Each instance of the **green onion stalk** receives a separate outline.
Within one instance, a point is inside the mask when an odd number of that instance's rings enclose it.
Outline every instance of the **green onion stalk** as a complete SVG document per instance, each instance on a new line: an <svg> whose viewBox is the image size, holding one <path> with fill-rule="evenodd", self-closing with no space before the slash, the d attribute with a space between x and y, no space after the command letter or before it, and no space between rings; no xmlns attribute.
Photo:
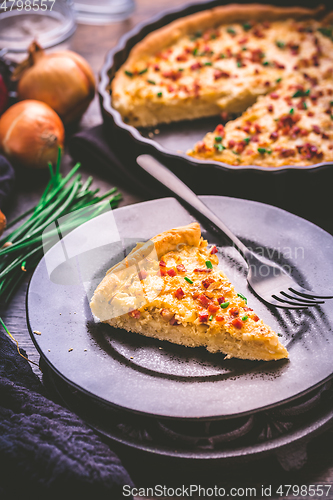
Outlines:
<svg viewBox="0 0 333 500"><path fill-rule="evenodd" d="M66 215L71 214L68 218L62 219L61 232L65 234L87 221L92 219L106 210L117 207L122 197L115 187L100 196L96 196L100 189L89 190L94 178L90 176L83 184L80 174L76 174L81 165L77 163L64 178L60 172L61 154L60 148L55 169L49 163L50 179L38 204L8 224L7 230L22 220L28 218L8 235L8 230L0 241L0 302L7 305L21 283L24 279L26 272L34 269L42 257L45 243L51 243L56 241L55 237L58 233L58 229L52 229L51 224ZM51 229L47 229L50 225Z"/></svg>

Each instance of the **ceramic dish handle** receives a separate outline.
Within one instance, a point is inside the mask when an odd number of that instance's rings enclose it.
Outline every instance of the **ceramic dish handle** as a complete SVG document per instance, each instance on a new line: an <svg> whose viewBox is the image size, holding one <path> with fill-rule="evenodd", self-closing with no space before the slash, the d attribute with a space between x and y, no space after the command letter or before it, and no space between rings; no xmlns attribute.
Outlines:
<svg viewBox="0 0 333 500"><path fill-rule="evenodd" d="M251 257L251 252L231 231L198 197L195 193L172 172L153 157L147 154L137 156L137 162L141 168L142 168L174 194L176 198L194 210L198 215L203 217L226 235L233 243L246 260Z"/></svg>

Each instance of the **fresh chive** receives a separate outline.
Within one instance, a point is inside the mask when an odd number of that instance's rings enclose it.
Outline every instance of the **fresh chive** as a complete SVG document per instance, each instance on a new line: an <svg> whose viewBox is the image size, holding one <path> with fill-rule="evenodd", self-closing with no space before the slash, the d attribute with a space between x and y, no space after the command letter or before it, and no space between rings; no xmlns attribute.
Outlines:
<svg viewBox="0 0 333 500"><path fill-rule="evenodd" d="M221 53L219 55L220 58L224 59L225 58L225 54Z"/></svg>
<svg viewBox="0 0 333 500"><path fill-rule="evenodd" d="M196 56L198 52L198 48L197 47L193 49L192 53L195 57Z"/></svg>
<svg viewBox="0 0 333 500"><path fill-rule="evenodd" d="M182 72L183 70L184 72L184 68L178 68L178 71Z"/></svg>
<svg viewBox="0 0 333 500"><path fill-rule="evenodd" d="M249 143L251 139L250 137L247 137L242 140L247 144L249 144Z"/></svg>
<svg viewBox="0 0 333 500"><path fill-rule="evenodd" d="M306 91L305 92L299 89L292 95L293 98L300 97L308 96L310 92L310 89L309 89Z"/></svg>
<svg viewBox="0 0 333 500"><path fill-rule="evenodd" d="M330 101L330 106L333 106L333 101Z"/></svg>
<svg viewBox="0 0 333 500"><path fill-rule="evenodd" d="M243 294L239 293L238 294L237 293L238 297L242 298L246 303L247 305L247 299Z"/></svg>
<svg viewBox="0 0 333 500"><path fill-rule="evenodd" d="M331 119L332 121L333 119L333 114L330 115Z"/></svg>
<svg viewBox="0 0 333 500"><path fill-rule="evenodd" d="M228 307L230 303L231 302L227 301L221 304L220 305L221 308L224 309Z"/></svg>
<svg viewBox="0 0 333 500"><path fill-rule="evenodd" d="M246 315L241 318L243 320L241 321L246 321L248 318L248 316Z"/></svg>
<svg viewBox="0 0 333 500"><path fill-rule="evenodd" d="M163 93L162 95L162 92L159 92L157 93L157 97L160 97L158 98L162 97Z"/></svg>
<svg viewBox="0 0 333 500"><path fill-rule="evenodd" d="M264 66L268 66L270 64L269 61L265 61L261 64Z"/></svg>
<svg viewBox="0 0 333 500"><path fill-rule="evenodd" d="M242 67L242 62L238 61L237 63L237 67L240 67L238 68Z"/></svg>
<svg viewBox="0 0 333 500"><path fill-rule="evenodd" d="M307 110L308 108L307 104L304 100L302 103L303 109Z"/></svg>
<svg viewBox="0 0 333 500"><path fill-rule="evenodd" d="M211 34L211 39L216 39L216 34L212 33L214 34Z"/></svg>
<svg viewBox="0 0 333 500"><path fill-rule="evenodd" d="M234 35L236 34L236 30L235 32L234 28L230 27L228 29L227 27L227 32L230 34Z"/></svg>
<svg viewBox="0 0 333 500"><path fill-rule="evenodd" d="M293 114L294 112L294 108L292 108L289 110L289 114Z"/></svg>
<svg viewBox="0 0 333 500"><path fill-rule="evenodd" d="M148 70L148 68L146 68L140 71L139 72L140 76L141 75L147 72Z"/></svg>
<svg viewBox="0 0 333 500"><path fill-rule="evenodd" d="M280 333L278 333L276 334L280 337L284 336Z"/></svg>
<svg viewBox="0 0 333 500"><path fill-rule="evenodd" d="M214 148L218 151L221 152L227 148L220 143L216 143L218 144L214 144Z"/></svg>
<svg viewBox="0 0 333 500"><path fill-rule="evenodd" d="M156 82L154 80L150 80L148 79L147 81L149 84L156 85Z"/></svg>
<svg viewBox="0 0 333 500"><path fill-rule="evenodd" d="M213 315L211 315L210 314L209 321L212 321L213 319Z"/></svg>
<svg viewBox="0 0 333 500"><path fill-rule="evenodd" d="M244 23L243 25L243 29L246 31L250 30L252 26L250 23Z"/></svg>
<svg viewBox="0 0 333 500"><path fill-rule="evenodd" d="M333 28L320 27L322 28L318 28L317 31L318 31L322 34L327 37L331 37L332 39L333 35Z"/></svg>
<svg viewBox="0 0 333 500"><path fill-rule="evenodd" d="M222 137L220 136L215 136L215 142L220 143L222 141Z"/></svg>
<svg viewBox="0 0 333 500"><path fill-rule="evenodd" d="M213 266L210 260L207 260L205 263L207 268L209 269L213 269Z"/></svg>
<svg viewBox="0 0 333 500"><path fill-rule="evenodd" d="M125 70L125 74L129 77L133 77L134 76L133 73L127 70Z"/></svg>
<svg viewBox="0 0 333 500"><path fill-rule="evenodd" d="M193 281L189 278L185 276L184 279L186 281L190 284L193 284Z"/></svg>
<svg viewBox="0 0 333 500"><path fill-rule="evenodd" d="M242 51L247 51L247 47L245 46L243 46L242 49Z"/></svg>
<svg viewBox="0 0 333 500"><path fill-rule="evenodd" d="M275 43L277 47L281 49L285 48L285 44L286 46L285 42L281 41L276 41Z"/></svg>
<svg viewBox="0 0 333 500"><path fill-rule="evenodd" d="M207 62L204 63L205 66L212 66L212 62L207 61Z"/></svg>
<svg viewBox="0 0 333 500"><path fill-rule="evenodd" d="M282 78L280 77L276 79L276 83L280 83L282 80Z"/></svg>
<svg viewBox="0 0 333 500"><path fill-rule="evenodd" d="M240 153L236 151L232 150L231 152L235 155L240 155Z"/></svg>
<svg viewBox="0 0 333 500"><path fill-rule="evenodd" d="M267 152L266 148L258 147L257 151L261 154L265 154Z"/></svg>

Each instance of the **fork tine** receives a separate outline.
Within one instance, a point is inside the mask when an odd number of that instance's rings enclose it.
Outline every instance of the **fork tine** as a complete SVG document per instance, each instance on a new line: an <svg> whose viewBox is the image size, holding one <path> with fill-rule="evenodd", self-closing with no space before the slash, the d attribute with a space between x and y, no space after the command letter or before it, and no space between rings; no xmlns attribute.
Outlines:
<svg viewBox="0 0 333 500"><path fill-rule="evenodd" d="M298 303L285 300L282 299L275 295L273 295L272 298L273 299L268 302L276 307L288 309L307 309L308 305L304 304L300 302Z"/></svg>
<svg viewBox="0 0 333 500"><path fill-rule="evenodd" d="M309 290L305 289L302 287L298 285L296 285L292 287L289 287L289 291L290 290L298 295L302 296L306 298L312 298L310 297L316 298L329 299L333 298L333 295L328 295L318 294Z"/></svg>
<svg viewBox="0 0 333 500"><path fill-rule="evenodd" d="M316 300L306 299L305 297L297 296L295 293L294 295L291 291L289 294L283 291L279 292L284 296L289 299L294 299L301 302L313 305L317 305L325 303L325 301L323 300Z"/></svg>

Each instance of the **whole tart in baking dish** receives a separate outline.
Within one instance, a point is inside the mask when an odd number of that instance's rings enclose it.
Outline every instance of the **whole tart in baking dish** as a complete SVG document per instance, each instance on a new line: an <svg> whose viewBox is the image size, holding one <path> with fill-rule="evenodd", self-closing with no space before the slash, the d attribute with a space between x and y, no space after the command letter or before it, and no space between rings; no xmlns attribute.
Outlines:
<svg viewBox="0 0 333 500"><path fill-rule="evenodd" d="M247 304L247 300L241 293L237 293L228 279L218 267L217 250L215 246L208 248L207 242L201 238L200 226L197 222L185 226L173 229L155 236L146 244L140 244L121 262L109 270L95 291L90 306L93 313L99 320L110 325L147 336L191 347L204 346L211 352L221 352L230 357L254 360L275 360L289 357L286 348L281 344L277 335Z"/></svg>
<svg viewBox="0 0 333 500"><path fill-rule="evenodd" d="M230 4L184 17L148 35L133 48L128 59L118 71L112 82L112 106L119 111L126 122L135 126L153 126L158 124L222 114L224 118L236 114L241 115L207 136L188 152L193 157L220 161L237 165L263 165L272 167L291 164L304 165L333 160L333 15L325 13L322 8L278 7L257 4L245 5Z"/></svg>

